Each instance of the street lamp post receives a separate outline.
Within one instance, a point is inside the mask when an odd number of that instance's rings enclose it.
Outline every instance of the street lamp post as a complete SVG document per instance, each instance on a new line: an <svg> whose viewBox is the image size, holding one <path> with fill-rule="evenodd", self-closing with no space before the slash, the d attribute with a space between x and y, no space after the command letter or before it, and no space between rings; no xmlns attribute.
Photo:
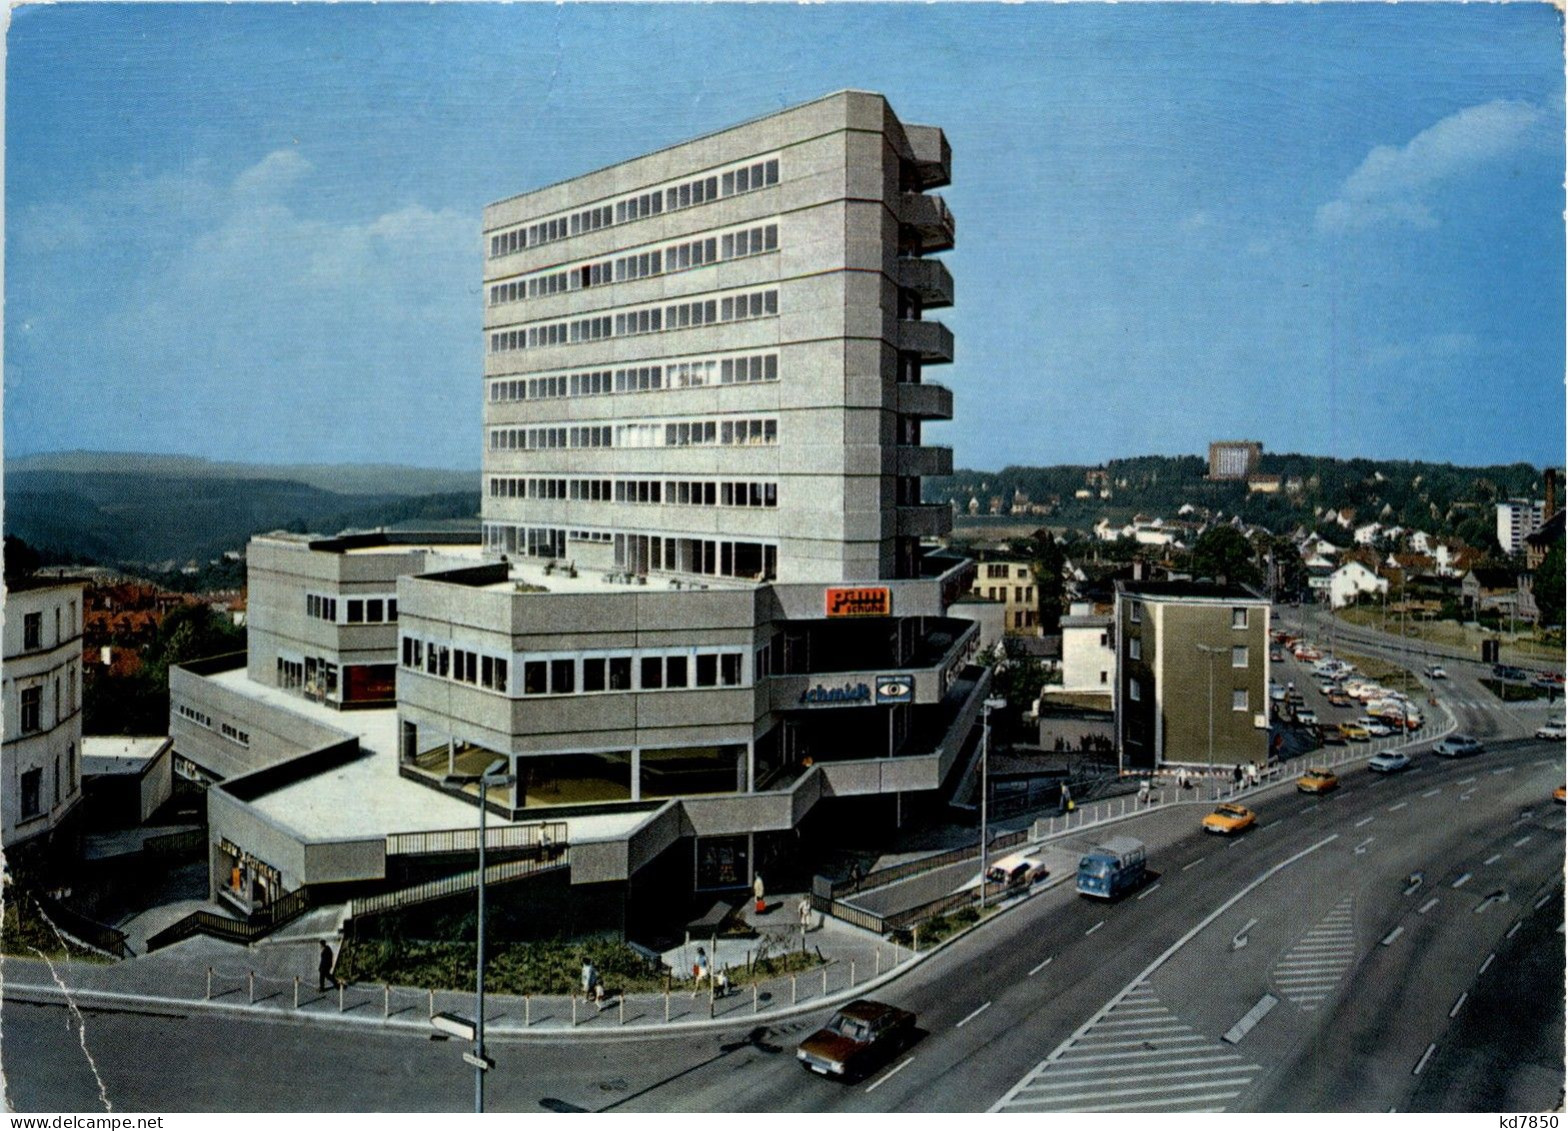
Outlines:
<svg viewBox="0 0 1568 1131"><path fill-rule="evenodd" d="M1194 645L1198 651L1208 655L1208 748L1207 755L1209 775L1212 781L1214 767L1214 657L1225 650L1221 647L1199 644Z"/></svg>
<svg viewBox="0 0 1568 1131"><path fill-rule="evenodd" d="M986 904L986 877L988 861L988 759L990 743L989 715L992 710L1006 707L1007 701L1003 698L989 698L984 701L982 710L983 726L981 769L980 830L980 869L979 873L980 895L980 905L982 912Z"/></svg>
<svg viewBox="0 0 1568 1131"><path fill-rule="evenodd" d="M475 1113L484 1113L484 1083L489 1064L485 1054L484 1037L485 1006L484 1002L485 946L486 937L485 856L487 833L487 790L493 786L509 786L515 782L515 775L505 773L506 759L496 759L479 775L448 774L443 777L444 784L460 787L476 783L479 787L479 823L477 860L476 989L473 1063L475 1070Z"/></svg>

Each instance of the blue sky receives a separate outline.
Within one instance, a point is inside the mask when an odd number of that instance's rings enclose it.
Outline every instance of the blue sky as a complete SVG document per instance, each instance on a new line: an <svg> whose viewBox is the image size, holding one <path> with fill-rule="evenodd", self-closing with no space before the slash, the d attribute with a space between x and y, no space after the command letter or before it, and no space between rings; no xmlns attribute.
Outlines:
<svg viewBox="0 0 1568 1131"><path fill-rule="evenodd" d="M936 313L957 336L956 363L930 375L955 389L955 421L927 433L968 467L1079 462L1150 453L1202 453L1211 438L1258 438L1268 450L1457 462L1564 462L1564 98L1561 18L1544 3L1490 4L703 6L30 5L13 9L7 44L4 426L8 455L79 448L176 452L224 459L479 466L481 211L486 203L847 86L884 92L903 120L942 125L953 147L956 306Z"/></svg>

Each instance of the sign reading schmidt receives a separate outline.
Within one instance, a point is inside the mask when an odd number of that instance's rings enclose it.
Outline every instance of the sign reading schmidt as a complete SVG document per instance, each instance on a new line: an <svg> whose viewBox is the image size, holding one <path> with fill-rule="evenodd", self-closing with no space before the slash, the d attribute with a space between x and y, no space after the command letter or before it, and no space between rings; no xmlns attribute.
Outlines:
<svg viewBox="0 0 1568 1131"><path fill-rule="evenodd" d="M850 588L826 588L825 593L826 615L832 617L891 616L891 593L888 587L854 587Z"/></svg>

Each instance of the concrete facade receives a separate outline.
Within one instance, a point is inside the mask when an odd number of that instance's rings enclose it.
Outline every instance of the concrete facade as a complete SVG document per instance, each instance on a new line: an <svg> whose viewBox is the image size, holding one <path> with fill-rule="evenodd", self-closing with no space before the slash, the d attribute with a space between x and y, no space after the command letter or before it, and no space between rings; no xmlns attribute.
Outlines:
<svg viewBox="0 0 1568 1131"><path fill-rule="evenodd" d="M1110 614L1095 614L1089 603L1073 603L1069 614L1061 619L1062 653L1062 691L1114 694L1116 659L1114 619Z"/></svg>
<svg viewBox="0 0 1568 1131"><path fill-rule="evenodd" d="M953 246L954 222L941 199L922 190L947 183L950 158L940 130L901 124L879 95L845 92L493 205L485 212L485 527L488 546L505 553L564 558L588 568L677 577L720 575L794 582L916 577L919 538L949 531L950 511L921 501L920 480L952 471L951 450L922 443L921 422L951 419L951 392L923 380L924 368L952 361L952 335L922 312L952 303L952 281L941 261L923 257Z"/></svg>
<svg viewBox="0 0 1568 1131"><path fill-rule="evenodd" d="M1228 766L1268 759L1269 602L1246 587L1184 582L1150 583L1118 582L1115 615L1117 639L1117 736L1122 755L1128 768L1155 768L1167 764Z"/></svg>
<svg viewBox="0 0 1568 1131"><path fill-rule="evenodd" d="M1042 630L1039 621L1039 596L1032 565L1026 562L1014 561L984 561L977 564L972 596L1000 602L1004 605L1004 623L1006 633L1039 636Z"/></svg>

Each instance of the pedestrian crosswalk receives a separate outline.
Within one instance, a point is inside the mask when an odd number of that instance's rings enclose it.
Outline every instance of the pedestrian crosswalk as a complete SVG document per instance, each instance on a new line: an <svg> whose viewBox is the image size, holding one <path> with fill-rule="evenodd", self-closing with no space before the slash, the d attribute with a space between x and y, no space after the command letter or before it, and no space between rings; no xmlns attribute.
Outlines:
<svg viewBox="0 0 1568 1131"><path fill-rule="evenodd" d="M1339 903L1277 962L1271 973L1271 978L1283 997L1305 1011L1313 1011L1331 993L1353 961L1356 951L1351 898L1346 898Z"/></svg>
<svg viewBox="0 0 1568 1131"><path fill-rule="evenodd" d="M1198 1033L1162 1004L1146 981L1138 984L1090 1027L1066 1041L990 1110L1021 1112L1218 1112L1244 1092L1261 1068L1215 1038Z"/></svg>

